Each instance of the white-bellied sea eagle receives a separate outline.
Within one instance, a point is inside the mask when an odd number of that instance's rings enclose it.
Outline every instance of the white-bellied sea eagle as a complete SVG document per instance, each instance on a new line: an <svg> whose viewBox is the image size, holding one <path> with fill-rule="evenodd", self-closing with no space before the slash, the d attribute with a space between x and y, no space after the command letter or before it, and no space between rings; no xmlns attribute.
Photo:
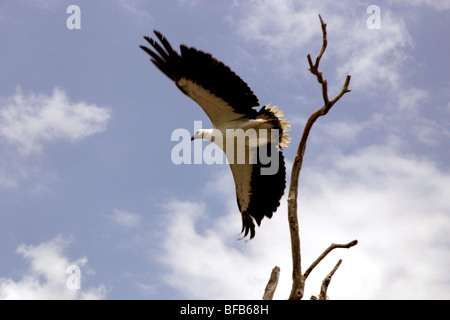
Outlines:
<svg viewBox="0 0 450 320"><path fill-rule="evenodd" d="M162 46L152 38L144 37L153 49L143 46L139 46L151 56L151 61L167 76L172 79L180 90L200 105L211 121L213 129L202 129L196 132L191 139L204 139L213 142L224 151L232 172L236 189L237 203L242 216L242 231L246 237L250 231L250 239L255 236L255 227L254 220L259 225L265 216L270 218L280 205L280 200L283 195L286 184L286 172L284 159L281 149L286 147L290 139L285 132L290 126L289 121L280 118L285 114L276 107L264 106L258 111L253 108L259 106L258 99L246 83L227 66L213 57L212 55L184 45L180 46L181 53L176 52L160 32L154 31Z"/></svg>

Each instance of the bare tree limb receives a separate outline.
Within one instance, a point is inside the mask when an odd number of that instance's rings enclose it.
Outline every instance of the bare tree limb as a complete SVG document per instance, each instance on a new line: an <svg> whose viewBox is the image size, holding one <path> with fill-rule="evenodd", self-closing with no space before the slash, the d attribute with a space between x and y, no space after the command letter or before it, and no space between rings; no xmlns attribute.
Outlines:
<svg viewBox="0 0 450 320"><path fill-rule="evenodd" d="M335 98L330 101L328 97L327 81L323 78L322 74L319 70L319 65L321 58L324 53L327 46L327 38L326 25L323 21L319 14L323 36L323 44L314 64L309 54L307 57L311 73L316 76L317 80L322 85L322 93L324 104L321 108L313 112L306 123L293 165L292 169L290 185L288 197L288 218L290 229L291 243L291 247L293 262L293 268L292 275L293 283L289 299L292 300L299 300L303 298L305 277L302 275L301 264L300 238L299 233L297 210L298 182L301 169L307 141L310 131L313 125L318 118L328 113L331 108L345 93L350 92L348 88L350 81L349 74L341 91Z"/></svg>
<svg viewBox="0 0 450 320"><path fill-rule="evenodd" d="M350 248L356 245L358 243L357 239L352 241L346 244L337 244L333 243L317 258L305 272L303 276L305 280L316 266L333 250L337 248Z"/></svg>
<svg viewBox="0 0 450 320"><path fill-rule="evenodd" d="M272 270L270 278L265 289L264 295L263 296L263 300L272 300L278 283L280 272L280 268L277 266L272 269Z"/></svg>
<svg viewBox="0 0 450 320"><path fill-rule="evenodd" d="M327 290L332 277L341 264L342 263L342 259L340 259L336 265L331 271L325 278L322 283L321 290L319 296L319 300L327 300Z"/></svg>
<svg viewBox="0 0 450 320"><path fill-rule="evenodd" d="M319 14L319 19L320 19L323 36L323 42L322 47L318 55L314 64L313 65L311 57L308 53L307 59L310 67L309 70L312 74L316 76L317 80L322 86L322 93L324 105L320 110L324 113L319 115L320 116L325 115L331 108L345 93L350 92L348 88L350 81L351 76L347 75L345 83L341 91L333 100L329 101L328 94L327 84L327 80L323 78L322 74L319 70L319 64L322 57L326 49L327 45L327 36L326 25L323 21Z"/></svg>
<svg viewBox="0 0 450 320"><path fill-rule="evenodd" d="M289 300L299 300L303 298L305 282L310 273L325 256L335 248L349 248L357 244L356 240L346 244L332 244L314 261L304 274L302 274L301 261L301 251L299 229L297 209L298 183L307 141L308 137L313 125L318 118L327 114L332 107L345 93L350 92L348 88L350 83L351 77L347 75L344 85L339 94L330 101L328 95L327 81L319 70L320 61L327 47L327 36L326 25L323 21L319 14L323 37L322 47L313 65L313 63L310 55L308 54L307 58L309 66L309 70L316 78L322 89L322 94L324 105L312 113L305 125L301 139L293 165L292 170L288 198L288 218L290 230L293 267L292 276L293 282ZM330 278L341 264L339 263L332 272ZM267 285L271 284L272 276ZM268 290L267 286L264 298Z"/></svg>

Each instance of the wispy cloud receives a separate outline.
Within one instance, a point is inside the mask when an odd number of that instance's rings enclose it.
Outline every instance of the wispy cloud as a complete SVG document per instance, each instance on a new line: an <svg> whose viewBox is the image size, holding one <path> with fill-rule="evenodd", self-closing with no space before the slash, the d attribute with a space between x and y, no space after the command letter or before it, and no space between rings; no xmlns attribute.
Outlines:
<svg viewBox="0 0 450 320"><path fill-rule="evenodd" d="M404 5L424 6L428 6L433 8L437 10L449 10L450 8L450 2L446 1L425 0L394 0L389 0L389 3L396 3L396 4L400 3Z"/></svg>
<svg viewBox="0 0 450 320"><path fill-rule="evenodd" d="M121 226L123 227L130 228L138 226L141 220L141 216L135 213L123 211L115 209L113 214L108 215L109 220L116 224Z"/></svg>
<svg viewBox="0 0 450 320"><path fill-rule="evenodd" d="M245 7L246 11L240 20L235 20L239 32L246 40L258 42L271 48L270 52L274 52L274 56L287 53L290 54L297 48L303 45L320 32L317 27L317 11L311 8L307 8L305 3L300 3L289 0L274 1L267 0L263 1L253 1L239 2L239 6Z"/></svg>
<svg viewBox="0 0 450 320"><path fill-rule="evenodd" d="M341 79L347 74L351 74L353 79L351 88L369 90L381 86L385 88L397 87L400 68L405 58L404 48L411 45L411 39L406 29L401 16L396 15L383 6L382 13L382 28L378 30L371 30L367 28L366 21L369 16L366 11L366 7L356 2L342 4L334 1L325 1L317 2L284 0L278 1L265 0L256 1L237 2L237 5L245 9L239 19L231 19L240 35L249 42L257 43L265 47L269 58L285 64L285 70L291 70L293 62L299 54L309 53L316 54L304 50L318 50L318 44L322 38L318 15L320 13L328 26L328 40L334 44L329 50L332 55L336 54L339 61L336 65L337 76Z"/></svg>
<svg viewBox="0 0 450 320"><path fill-rule="evenodd" d="M407 56L406 49L412 46L412 39L406 28L402 18L384 7L381 12L382 25L380 29L367 29L366 22L368 15L358 19L358 17L347 17L348 25L344 32L334 32L336 45L334 47L340 62L337 68L337 75L342 78L347 74L352 74L352 87L361 90L372 90L375 88L394 90L400 88L401 68ZM334 29L333 24L329 28Z"/></svg>
<svg viewBox="0 0 450 320"><path fill-rule="evenodd" d="M123 9L124 9L132 15L137 21L144 22L148 23L149 21L153 21L154 19L150 13L144 9L142 5L143 1L141 0L118 0L118 2Z"/></svg>
<svg viewBox="0 0 450 320"><path fill-rule="evenodd" d="M83 277L80 281L80 288L71 287L67 285L68 279L71 275L68 271L69 266L76 266L82 270L80 276L86 276L82 269L87 263L87 258L81 258L74 261L70 260L64 253L70 241L62 237L56 237L56 238L38 245L20 245L17 249L17 253L23 257L29 264L29 269L20 275L20 279L16 280L9 278L0 278L0 299L64 299L102 299L106 297L107 291L105 287L101 286L90 288L85 288L83 284Z"/></svg>
<svg viewBox="0 0 450 320"><path fill-rule="evenodd" d="M18 90L14 96L2 100L0 106L0 138L10 144L16 146L22 155L27 155L40 152L44 143L57 140L75 141L80 140L96 133L104 131L110 116L110 110L83 102L72 102L63 90L56 88L51 95L37 94L31 94L27 95Z"/></svg>
<svg viewBox="0 0 450 320"><path fill-rule="evenodd" d="M41 8L52 11L64 5L64 4L59 1L55 0L38 0L34 1L26 1L29 3L39 8Z"/></svg>

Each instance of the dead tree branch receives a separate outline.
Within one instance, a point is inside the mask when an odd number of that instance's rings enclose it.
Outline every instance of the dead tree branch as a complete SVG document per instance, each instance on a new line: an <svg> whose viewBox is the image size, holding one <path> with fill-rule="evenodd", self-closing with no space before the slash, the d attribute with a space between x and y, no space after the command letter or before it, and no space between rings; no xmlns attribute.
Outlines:
<svg viewBox="0 0 450 320"><path fill-rule="evenodd" d="M331 271L325 278L322 283L321 290L319 296L319 300L327 300L327 292L328 286L330 282L332 277L341 264L342 263L342 259L340 259L336 265Z"/></svg>
<svg viewBox="0 0 450 320"><path fill-rule="evenodd" d="M290 185L288 197L288 217L290 229L291 241L291 247L293 262L293 268L292 275L293 283L289 299L292 300L298 300L302 299L304 291L305 277L302 273L301 266L301 260L300 241L297 208L298 184L299 176L301 169L307 141L310 132L313 125L318 118L328 113L331 108L345 93L350 92L348 88L350 81L350 75L347 76L343 87L341 91L335 98L330 101L328 95L327 81L323 78L322 74L319 70L319 65L321 58L324 53L327 46L327 38L326 25L323 21L319 14L323 36L323 45L313 65L310 54L307 57L310 68L309 69L312 74L316 76L317 80L322 85L322 93L324 105L319 109L313 112L309 118L305 126L293 165L292 169Z"/></svg>
<svg viewBox="0 0 450 320"><path fill-rule="evenodd" d="M278 283L280 272L280 268L276 266L272 270L270 278L267 285L263 296L263 300L272 300Z"/></svg>
<svg viewBox="0 0 450 320"><path fill-rule="evenodd" d="M337 248L350 248L354 246L358 243L357 240L353 240L353 241L346 244L337 244L333 243L317 258L305 272L303 276L305 280L316 266L333 250Z"/></svg>

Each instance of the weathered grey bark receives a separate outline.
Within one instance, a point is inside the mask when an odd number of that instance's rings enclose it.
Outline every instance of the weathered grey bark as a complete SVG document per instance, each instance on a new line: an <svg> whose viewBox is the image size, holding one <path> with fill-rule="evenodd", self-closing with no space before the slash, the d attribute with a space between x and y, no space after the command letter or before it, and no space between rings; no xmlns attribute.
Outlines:
<svg viewBox="0 0 450 320"><path fill-rule="evenodd" d="M325 278L322 283L321 290L319 296L319 300L327 300L327 292L328 286L330 282L332 277L341 264L342 263L342 259L340 259L336 265L331 271Z"/></svg>
<svg viewBox="0 0 450 320"><path fill-rule="evenodd" d="M272 272L264 293L263 298L263 300L272 300L278 283L280 272L280 268L276 266L272 270Z"/></svg>

